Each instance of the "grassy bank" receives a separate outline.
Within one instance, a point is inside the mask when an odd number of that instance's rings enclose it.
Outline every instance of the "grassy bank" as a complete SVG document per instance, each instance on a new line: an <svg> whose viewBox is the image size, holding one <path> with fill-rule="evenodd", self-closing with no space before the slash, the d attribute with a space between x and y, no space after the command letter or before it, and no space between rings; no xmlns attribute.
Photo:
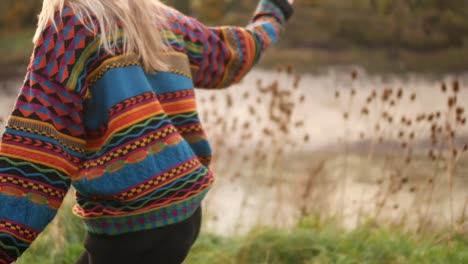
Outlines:
<svg viewBox="0 0 468 264"><path fill-rule="evenodd" d="M332 220L324 220L317 217L310 217L302 220L296 227L289 230L259 228L242 237L226 237L203 233L196 243L186 262L188 264L215 264L219 263L232 264L257 264L261 263L276 264L293 264L360 263L396 264L401 263L436 263L451 264L468 263L468 236L460 234L440 233L417 234L404 231L397 227L393 228L384 228L373 222L369 222L352 231L343 230ZM69 211L73 200L69 196L58 216L21 259L17 264L67 264L74 263L83 250L81 242L84 232L82 225Z"/></svg>
<svg viewBox="0 0 468 264"><path fill-rule="evenodd" d="M31 30L23 30L11 32L0 32L0 66L3 72L6 71L10 71L14 70L14 66L19 65L23 65L27 63L32 52L33 46L32 39L34 32L31 28Z"/></svg>
<svg viewBox="0 0 468 264"><path fill-rule="evenodd" d="M399 74L416 73L426 75L441 75L449 73L459 73L466 72L468 65L468 48L451 48L435 51L437 52L422 52L403 50L396 52L392 52L386 49L377 48L371 49L359 48L336 50L309 48L311 49L283 49L279 47L275 47L264 56L260 65L265 68L270 68L274 65L287 64L292 64L299 72L318 72L330 67L339 67L350 68L355 66L359 66L363 68L368 72L374 74Z"/></svg>
<svg viewBox="0 0 468 264"><path fill-rule="evenodd" d="M201 237L195 246L187 262L189 264L215 263L248 264L268 263L273 264L296 264L303 263L308 264L345 263L349 264L374 263L384 264L411 263L468 263L468 238L460 235L444 239L426 236L418 237L398 230L381 228L371 225L364 225L353 231L349 232L342 231L331 223L317 225L306 222L291 230L282 230L268 229L258 230L245 237L239 238L222 238L215 236L205 235Z"/></svg>
<svg viewBox="0 0 468 264"><path fill-rule="evenodd" d="M468 238L461 235L436 239L435 237L422 237L416 238L412 235L394 230L384 229L368 226L364 226L354 231L345 233L331 226L319 227L306 225L290 230L284 230L266 229L258 230L245 237L237 238L227 238L203 233L195 245L186 262L188 264L215 264L219 263L234 264L256 264L260 263L279 264L294 264L305 263L309 264L342 263L377 263L382 264L389 263L436 263L451 264L468 263ZM41 246L37 246L30 250L18 264L26 263L49 264L66 264L73 263L82 251L81 243L65 243L61 251L54 256L54 260L50 261L49 249L44 246L48 243L42 239Z"/></svg>
<svg viewBox="0 0 468 264"><path fill-rule="evenodd" d="M402 50L398 52L392 51L382 48L378 48L370 49L360 48L336 50L311 48L295 49L288 49L276 47L271 50L262 59L260 66L266 68L272 68L279 64L293 64L299 72L318 72L324 68L340 66L346 67L360 65L369 72L379 74L397 73L398 74L408 73L439 74L461 72L468 69L468 60L464 59L468 57L468 48L451 48L440 50L436 52L421 52ZM34 33L32 29L15 32L0 32L0 64L3 74L9 75L18 70L15 66L22 66L28 62L32 49L31 39Z"/></svg>

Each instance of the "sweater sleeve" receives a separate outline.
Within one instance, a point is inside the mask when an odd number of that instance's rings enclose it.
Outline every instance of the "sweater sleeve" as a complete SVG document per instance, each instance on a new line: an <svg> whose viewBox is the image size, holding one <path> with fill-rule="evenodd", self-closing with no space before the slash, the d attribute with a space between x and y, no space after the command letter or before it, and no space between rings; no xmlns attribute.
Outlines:
<svg viewBox="0 0 468 264"><path fill-rule="evenodd" d="M83 64L76 63L82 61L87 39L86 31L74 25L73 17L66 17L70 10L63 10L63 18L56 27L50 26L45 29L35 47L23 86L20 91L0 142L0 264L12 263L23 253L55 216L71 184L71 176L76 172L83 157L85 142L82 116L83 104L80 81L83 77Z"/></svg>
<svg viewBox="0 0 468 264"><path fill-rule="evenodd" d="M193 78L195 86L199 88L222 88L238 82L243 78L258 61L264 51L273 44L277 42L283 29L285 23L292 14L292 6L285 0L261 0L251 21L246 27L225 26L219 27L208 27L199 22L195 19L178 14L174 25L176 32L183 34L185 52L189 58Z"/></svg>

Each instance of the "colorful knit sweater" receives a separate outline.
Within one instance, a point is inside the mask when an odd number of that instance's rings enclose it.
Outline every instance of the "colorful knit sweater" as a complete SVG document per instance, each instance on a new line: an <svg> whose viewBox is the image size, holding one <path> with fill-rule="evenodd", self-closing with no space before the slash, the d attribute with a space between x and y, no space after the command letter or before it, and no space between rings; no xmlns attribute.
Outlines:
<svg viewBox="0 0 468 264"><path fill-rule="evenodd" d="M70 187L75 188L77 204L72 211L83 219L89 232L111 235L150 229L179 222L189 217L197 208L213 182L214 176L209 167L211 150L196 110L194 87L219 88L228 86L240 80L252 67L266 48L277 41L283 26L292 11L286 0L261 0L252 22L246 27L206 27L194 19L168 8L170 28L164 35L174 50L166 55L170 58L170 71L148 74L132 57L105 53L99 45L99 37L82 24L71 8L66 8L56 15L57 28L50 26L45 29L35 47L25 80L3 135L0 147L0 263L10 263L19 257L54 217Z"/></svg>

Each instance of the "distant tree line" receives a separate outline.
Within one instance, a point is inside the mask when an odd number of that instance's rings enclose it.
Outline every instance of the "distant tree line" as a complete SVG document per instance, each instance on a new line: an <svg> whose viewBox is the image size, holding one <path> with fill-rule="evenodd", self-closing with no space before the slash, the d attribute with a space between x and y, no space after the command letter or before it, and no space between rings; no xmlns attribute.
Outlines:
<svg viewBox="0 0 468 264"><path fill-rule="evenodd" d="M305 48L344 49L357 46L372 48L402 48L419 51L428 51L453 47L468 47L468 0L345 0L296 0L296 15L289 24L286 37L282 41L282 45L286 47ZM187 14L191 14L208 24L234 24L241 25L246 23L254 9L257 1L243 0L167 0L166 2ZM13 30L34 27L42 1L36 0L0 0L0 28Z"/></svg>
<svg viewBox="0 0 468 264"><path fill-rule="evenodd" d="M292 29L301 27L304 21L308 21L310 34L304 34L306 41L297 41L300 35L294 29L290 39L297 45L329 46L338 48L356 45L367 47L387 47L404 48L414 50L433 50L450 47L468 46L468 0L349 0L345 1L339 0L298 0L303 7L299 10L298 15L292 23Z"/></svg>
<svg viewBox="0 0 468 264"><path fill-rule="evenodd" d="M2 29L5 28L13 30L26 27L33 27L36 23L37 19L37 15L42 5L42 1L38 0L0 0L0 26Z"/></svg>

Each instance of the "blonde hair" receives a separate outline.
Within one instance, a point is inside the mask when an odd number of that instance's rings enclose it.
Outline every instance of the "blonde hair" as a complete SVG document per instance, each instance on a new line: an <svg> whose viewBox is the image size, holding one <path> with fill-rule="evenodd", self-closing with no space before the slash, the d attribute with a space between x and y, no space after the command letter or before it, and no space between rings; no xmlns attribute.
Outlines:
<svg viewBox="0 0 468 264"><path fill-rule="evenodd" d="M101 46L104 50L110 54L115 55L115 48L119 47L123 48L123 53L127 55L135 55L146 71L151 72L168 69L161 53L170 51L169 45L162 39L163 31L167 24L167 19L164 12L165 6L158 0L44 0L42 10L39 16L38 27L33 41L36 43L44 29L52 22L55 26L54 15L57 11L62 12L65 5L71 7L87 28L91 31L98 32Z"/></svg>

